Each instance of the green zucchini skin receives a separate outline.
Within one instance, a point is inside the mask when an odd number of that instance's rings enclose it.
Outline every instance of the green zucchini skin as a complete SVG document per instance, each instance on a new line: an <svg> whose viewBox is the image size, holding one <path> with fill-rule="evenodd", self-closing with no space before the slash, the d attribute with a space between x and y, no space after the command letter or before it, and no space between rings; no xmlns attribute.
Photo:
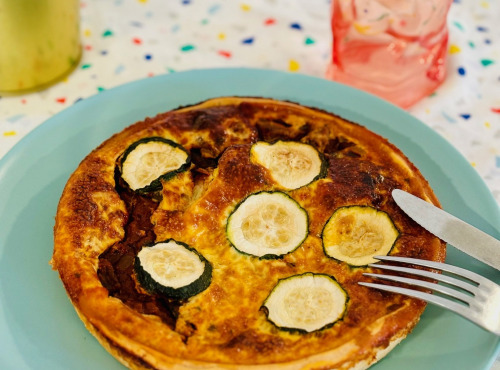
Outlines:
<svg viewBox="0 0 500 370"><path fill-rule="evenodd" d="M240 201L231 212L227 220L225 230L226 238L229 244L239 253L243 255L255 258L262 260L271 260L282 259L284 256L294 252L298 248L302 245L309 235L310 230L309 229L310 224L309 219L309 215L306 209L302 207L299 203L288 194L282 191L268 191L265 190L250 194ZM246 252L242 251L236 246L232 243L228 236L228 230L230 222L231 217L237 210L246 200L248 197L260 194L265 193L271 194L274 193L279 193L289 198L295 202L300 208L306 216L307 228L307 232L305 236L301 241L294 249L287 253L279 255L273 254L267 254L259 257Z"/></svg>
<svg viewBox="0 0 500 370"><path fill-rule="evenodd" d="M328 161L324 153L320 152L315 146L316 151L317 151L321 161L321 166L320 173L308 184L304 186L306 186L317 180L322 179L327 177L329 165Z"/></svg>
<svg viewBox="0 0 500 370"><path fill-rule="evenodd" d="M198 279L187 285L179 288L168 287L160 284L153 279L149 273L145 271L141 264L139 257L135 257L134 266L137 278L142 287L150 293L155 294L160 294L170 298L185 299L200 293L210 286L212 278L212 265L208 260L195 249L182 242L172 239L167 239L167 240L150 244L143 247L148 248L160 243L167 243L172 241L182 246L188 250L195 253L204 264L205 268L203 273Z"/></svg>
<svg viewBox="0 0 500 370"><path fill-rule="evenodd" d="M337 323L341 321L345 318L348 308L350 298L347 292L333 276L327 274L319 273L305 272L305 273L294 275L280 279L278 281L262 304L260 309L265 313L268 320L274 326L280 330L296 334L312 334L328 329L332 327ZM329 323L318 329L314 331L310 332L303 329L298 328L286 327L282 327L278 325L268 318L268 309L265 305L270 296L271 296L281 281L303 277L308 275L317 276L324 276L329 278L339 285L345 293L346 298L345 305L345 309L341 317L331 323Z"/></svg>
<svg viewBox="0 0 500 370"><path fill-rule="evenodd" d="M316 181L324 178L327 176L329 165L327 160L324 154L317 149L317 148L310 144L306 144L314 148L318 154L319 158L320 158L321 164L320 171L317 176L316 176L308 183L296 189L291 189L294 190L300 189L310 185Z"/></svg>
<svg viewBox="0 0 500 370"><path fill-rule="evenodd" d="M155 136L141 139L135 142L128 147L123 154L119 162L119 171L121 175L123 164L131 152L140 145L146 143L153 141L163 142L173 147L178 148L185 152L187 156L186 162L182 166L175 170L166 173L154 180L148 185L142 188L135 190L137 192L143 194L154 192L162 189L162 180L166 181L173 177L177 174L185 171L190 168L191 162L191 157L189 152L181 145L171 140L161 137ZM124 179L122 180L126 183Z"/></svg>
<svg viewBox="0 0 500 370"><path fill-rule="evenodd" d="M331 256L327 253L323 238L324 231L330 220L337 211L341 209L354 207L367 208L371 208L377 210L378 212L382 212L386 214L391 222L394 229L398 231L398 236L397 236L387 254L388 255L391 253L400 237L401 237L401 233L394 223L394 222L387 212L378 209L372 206L368 205L346 205L348 206L343 206L336 209L333 213L328 219L323 227L321 234L322 249L326 257L330 259L339 263L345 263L351 270L355 270L361 268L367 268L369 264L361 265L354 265L347 263L347 262Z"/></svg>

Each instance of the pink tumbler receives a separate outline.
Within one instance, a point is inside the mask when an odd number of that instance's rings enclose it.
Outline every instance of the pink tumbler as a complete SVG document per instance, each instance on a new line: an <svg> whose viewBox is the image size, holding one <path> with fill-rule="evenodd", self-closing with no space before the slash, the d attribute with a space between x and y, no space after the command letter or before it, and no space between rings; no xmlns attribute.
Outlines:
<svg viewBox="0 0 500 370"><path fill-rule="evenodd" d="M443 82L446 74L446 60L448 37L447 14L453 0L332 0L332 16L333 46L332 59L327 72L327 78L353 86L377 95L403 108L407 108L432 92Z"/></svg>

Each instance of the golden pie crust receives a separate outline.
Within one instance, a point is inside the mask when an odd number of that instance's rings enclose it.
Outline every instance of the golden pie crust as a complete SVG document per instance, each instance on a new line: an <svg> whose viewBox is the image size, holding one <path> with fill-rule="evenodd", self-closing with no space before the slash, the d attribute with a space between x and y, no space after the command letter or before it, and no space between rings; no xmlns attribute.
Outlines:
<svg viewBox="0 0 500 370"><path fill-rule="evenodd" d="M401 188L439 206L438 201L428 183L414 165L392 144L364 127L323 111L288 102L259 98L222 97L164 113L134 124L108 139L85 158L67 182L57 210L52 265L58 272L73 305L87 328L111 354L128 367L136 369L198 369L213 368L236 369L363 369L378 361L413 329L425 307L422 301L359 286L357 281L370 281L361 274L373 268L356 268L327 257L322 248L321 231L336 208L352 205L370 205L389 214L400 234L390 254L442 261L445 257L445 244L412 221L399 209L390 196L392 189ZM328 164L326 176L298 189L285 191L309 213L309 236L299 248L279 259L261 259L240 253L228 243L225 231L226 220L235 205L252 193L279 189L266 169L250 161L250 146L258 141L293 140L311 144L325 156ZM106 281L115 275L106 271L102 257L111 249L122 245L134 233L160 241L171 238L190 245L203 255L213 265L212 282L206 290L188 299L173 303L175 313L168 319L133 298L127 299L110 285L121 287L124 283ZM280 330L269 321L260 306L279 279L306 272L320 273L333 276L348 294L349 300L345 316L329 328L309 333ZM129 199L118 190L116 170L119 158L130 145L141 138L160 136L180 144L190 152L194 163L190 169L163 183L163 189L149 203L149 227L129 227L140 212L141 197ZM147 294L136 282L135 291L147 300Z"/></svg>

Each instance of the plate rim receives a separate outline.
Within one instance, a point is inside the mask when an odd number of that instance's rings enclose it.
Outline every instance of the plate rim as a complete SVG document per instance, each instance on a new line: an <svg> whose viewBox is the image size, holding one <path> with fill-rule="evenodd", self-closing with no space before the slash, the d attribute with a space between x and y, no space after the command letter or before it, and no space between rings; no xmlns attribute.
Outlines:
<svg viewBox="0 0 500 370"><path fill-rule="evenodd" d="M147 84L151 81L156 81L197 74L201 75L218 73L227 74L245 74L252 73L261 74L280 75L285 78L310 80L320 84L336 86L350 94L358 95L372 104L391 110L396 114L403 115L411 122L412 126L429 134L433 140L437 140L456 160L461 162L460 165L465 165L466 170L473 176L473 180L485 196L489 198L490 203L492 202L497 206L487 210L500 219L500 207L486 183L458 149L436 131L416 117L401 108L370 93L337 82L324 79L320 77L278 70L243 67L217 67L213 68L203 68L172 72L130 81L116 86L75 102L70 106L56 113L38 125L20 139L5 155L0 158L0 176L3 168L17 155L22 151L22 147L28 145L30 141L35 140L46 130L50 130L52 126L59 125L58 121L66 115L70 115L75 107L84 107L98 102L103 99L109 99L118 93L122 93L129 89L133 89L143 84ZM500 228L500 223L495 227ZM289 101L301 103L300 101Z"/></svg>
<svg viewBox="0 0 500 370"><path fill-rule="evenodd" d="M163 84L164 79L168 80L176 76L181 76L176 78L182 78L187 75L220 73L225 74L270 74L283 76L283 78L294 78L310 80L321 84L325 83L334 84L351 94L360 95L368 101L376 105L381 105L399 114L403 114L422 130L430 134L444 145L446 150L459 160L468 165L466 159L455 147L431 128L407 112L374 96L350 87L316 77L280 71L251 68L212 68L208 69L200 69L178 72L132 81L94 95L76 103L57 113L33 129L14 145L0 160L0 184L2 184L5 172L9 171L11 165L19 159L23 152L30 152L24 150L30 143L35 142L45 133L49 133L60 125L66 116L70 116L78 109L87 107L111 98L118 93L124 93L131 89L135 89L144 84L148 84L150 80ZM488 197L485 201L496 202L485 182L470 165L470 173L474 174L474 182L478 183L484 196ZM490 359L489 366L493 363L500 352L500 339L499 338L494 354ZM500 216L500 207L493 207L487 212L496 212ZM0 253L4 250L0 244ZM130 122L123 127L130 125ZM296 100L300 104L300 99Z"/></svg>

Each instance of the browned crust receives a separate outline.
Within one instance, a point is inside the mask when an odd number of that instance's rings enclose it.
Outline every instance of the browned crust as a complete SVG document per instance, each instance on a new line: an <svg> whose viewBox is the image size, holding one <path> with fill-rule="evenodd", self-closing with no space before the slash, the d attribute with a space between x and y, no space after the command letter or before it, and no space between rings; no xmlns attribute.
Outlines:
<svg viewBox="0 0 500 370"><path fill-rule="evenodd" d="M136 123L110 138L87 156L70 178L64 190L58 207L55 228L55 243L52 265L58 271L71 300L84 323L110 353L131 368L278 368L283 369L364 368L377 360L412 330L426 305L420 301L378 292L356 285L364 269L354 269L326 258L321 250L320 231L335 208L358 203L372 205L387 212L402 233L392 253L440 261L444 261L445 245L419 227L400 211L389 196L392 188L402 188L439 206L438 201L427 182L413 164L395 147L384 139L360 126L319 110L269 99L228 97L214 99ZM114 172L116 160L131 143L148 136L162 136L178 142L189 150L196 147L209 156L220 157L218 171L199 199L191 205L182 204L183 212L172 213L167 202L163 201L154 216L156 224L155 231L160 241L172 236L194 246L215 265L213 281L210 287L183 307L175 330L170 329L156 316L141 314L109 295L97 276L98 258L103 251L123 238L128 216L124 203L115 189ZM329 168L327 177L310 186L292 191L290 195L309 211L310 219L310 236L297 251L277 261L261 261L239 255L228 246L221 223L232 206L252 192L276 188L266 171L249 162L249 144L261 138L273 141L281 129L290 137L311 143L328 154ZM279 331L266 321L262 311L249 320L246 316L248 307L257 307L278 278L310 270L334 275L351 296L347 317L331 329L303 336ZM190 229L195 223L207 232L202 239ZM170 194L179 202L170 189L164 187L163 196ZM190 333L189 325L195 325L200 333ZM257 268L264 272L261 277L251 272ZM215 334L208 330L209 324L216 328Z"/></svg>

